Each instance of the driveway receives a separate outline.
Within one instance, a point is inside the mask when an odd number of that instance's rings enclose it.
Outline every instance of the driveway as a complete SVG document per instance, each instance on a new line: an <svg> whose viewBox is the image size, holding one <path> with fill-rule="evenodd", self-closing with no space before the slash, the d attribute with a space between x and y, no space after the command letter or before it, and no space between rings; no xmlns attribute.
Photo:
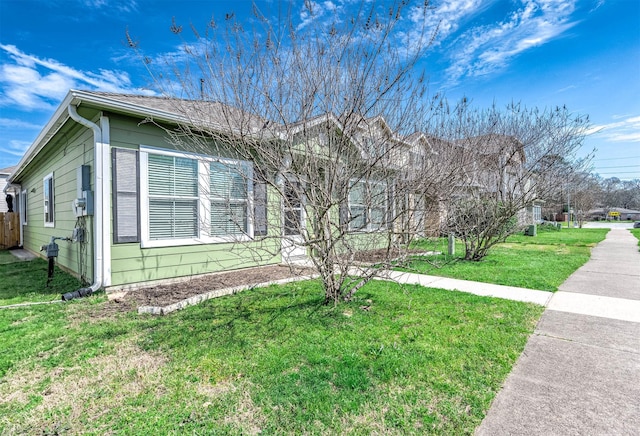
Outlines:
<svg viewBox="0 0 640 436"><path fill-rule="evenodd" d="M583 225L583 228L600 228L621 229L633 229L633 222L613 222L601 221L599 222L588 222Z"/></svg>

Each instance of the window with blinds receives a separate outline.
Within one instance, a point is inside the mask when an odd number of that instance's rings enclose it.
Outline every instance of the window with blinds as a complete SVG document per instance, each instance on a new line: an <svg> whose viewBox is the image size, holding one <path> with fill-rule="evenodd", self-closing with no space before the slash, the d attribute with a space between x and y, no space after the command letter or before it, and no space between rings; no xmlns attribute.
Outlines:
<svg viewBox="0 0 640 436"><path fill-rule="evenodd" d="M242 163L211 162L209 167L210 173L210 186L211 206L210 229L211 235L218 236L235 236L248 234L248 168Z"/></svg>
<svg viewBox="0 0 640 436"><path fill-rule="evenodd" d="M254 203L254 188L261 185L253 181L253 166L251 162L207 156L173 152L143 146L140 150L141 185L140 190L143 200L139 202L141 206L141 238L143 247L151 247L246 240L256 235L266 234L266 186L257 190L261 200L259 206ZM260 228L256 229L255 220L256 215L262 218Z"/></svg>
<svg viewBox="0 0 640 436"><path fill-rule="evenodd" d="M198 236L198 160L173 156L149 154L148 163L149 239L154 240L179 239L194 238Z"/></svg>
<svg viewBox="0 0 640 436"><path fill-rule="evenodd" d="M349 230L356 231L375 231L386 227L387 219L388 200L387 185L385 182L372 181L366 181L362 180L352 184L348 194Z"/></svg>

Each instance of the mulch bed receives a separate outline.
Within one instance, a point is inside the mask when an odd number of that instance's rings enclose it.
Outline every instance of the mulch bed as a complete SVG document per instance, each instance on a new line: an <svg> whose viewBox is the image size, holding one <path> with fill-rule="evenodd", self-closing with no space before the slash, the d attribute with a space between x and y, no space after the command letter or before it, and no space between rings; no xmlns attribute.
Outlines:
<svg viewBox="0 0 640 436"><path fill-rule="evenodd" d="M300 276L306 276L314 273L313 269L293 267L281 265L273 265L261 267L251 268L204 276L194 277L181 282L136 289L129 291L123 296L112 299L111 303L118 305L125 310L132 310L141 306L154 306L159 307L173 304L193 296L215 290L240 286L252 285Z"/></svg>

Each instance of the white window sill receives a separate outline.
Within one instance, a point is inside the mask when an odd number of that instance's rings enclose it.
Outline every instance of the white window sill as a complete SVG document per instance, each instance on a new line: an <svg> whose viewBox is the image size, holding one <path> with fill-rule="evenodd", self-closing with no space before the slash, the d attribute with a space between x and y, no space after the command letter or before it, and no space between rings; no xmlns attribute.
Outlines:
<svg viewBox="0 0 640 436"><path fill-rule="evenodd" d="M253 238L246 236L241 236L237 237L229 237L209 238L187 239L152 240L141 240L141 248L150 248L173 247L181 246L204 245L208 245L230 243L235 243L248 242L253 240Z"/></svg>

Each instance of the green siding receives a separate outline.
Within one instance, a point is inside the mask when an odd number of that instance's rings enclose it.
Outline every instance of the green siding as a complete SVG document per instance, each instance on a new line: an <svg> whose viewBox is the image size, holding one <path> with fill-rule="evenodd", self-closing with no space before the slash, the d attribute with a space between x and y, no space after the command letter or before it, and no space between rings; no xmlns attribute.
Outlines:
<svg viewBox="0 0 640 436"><path fill-rule="evenodd" d="M280 263L281 231L280 200L274 192L269 192L268 224L268 239L246 243L224 243L155 248L141 248L140 243L111 244L111 286L178 277L270 264ZM38 253L41 245L48 244L51 236L70 236L77 222L70 205L76 196L76 170L82 164L91 165L92 183L91 189L95 192L97 188L93 184L94 163L93 158L93 131L73 122L67 122L54 138L28 167L17 182L28 191L28 223L24 229L25 248ZM109 114L111 147L138 149L140 145L145 145L173 149L163 130L151 124L138 124L143 120L114 114ZM55 206L55 228L44 227L42 179L50 172L54 172ZM78 274L79 268L79 244L61 241L58 264ZM93 277L93 217L86 217L88 247L85 260L87 277ZM351 244L371 247L371 238L380 238L376 245L384 246L385 232L376 234L355 234L348 237ZM108 160L109 172L105 180L111 189L111 159ZM97 114L83 109L81 115L90 119ZM112 212L108 230L113 236L113 214ZM111 194L108 199L111 212L113 198ZM204 154L213 154L202 150L198 151Z"/></svg>
<svg viewBox="0 0 640 436"><path fill-rule="evenodd" d="M27 224L24 228L24 247L44 257L44 253L40 252L40 247L49 243L51 237L71 237L76 221L71 205L76 196L76 172L78 167L83 164L91 166L92 180L91 190L95 191L93 184L93 132L72 122L67 122L54 138L34 160L16 182L21 184L23 190L27 190ZM63 241L57 241L59 248L57 264L74 273L79 274L79 244ZM43 184L43 177L54 172L54 213L55 227L44 227ZM89 279L93 276L93 245L92 236L93 217L86 217L86 224L88 232L88 245L85 258L81 260L86 266L86 272Z"/></svg>
<svg viewBox="0 0 640 436"><path fill-rule="evenodd" d="M279 255L280 241L273 239L261 246L260 243L253 243L252 249L248 249L244 244L210 244L155 248L140 248L140 244L118 244L112 246L112 285L114 286L139 282L187 276L277 263L282 262Z"/></svg>
<svg viewBox="0 0 640 436"><path fill-rule="evenodd" d="M119 286L134 283L244 268L261 265L281 263L280 250L280 240L276 237L280 235L279 215L274 217L270 206L269 214L269 236L274 237L261 242L257 241L249 244L241 243L223 243L154 248L141 248L140 243L112 244L111 249L111 286ZM110 121L111 147L138 149L142 145L164 148L174 148L166 139L166 133L157 127L149 124L137 125L141 120L116 116L111 116ZM113 236L113 213L111 213L111 233ZM269 202L279 201L271 196ZM112 207L113 195L110 200ZM146 201L141 196L140 201ZM203 153L203 149L197 151Z"/></svg>

